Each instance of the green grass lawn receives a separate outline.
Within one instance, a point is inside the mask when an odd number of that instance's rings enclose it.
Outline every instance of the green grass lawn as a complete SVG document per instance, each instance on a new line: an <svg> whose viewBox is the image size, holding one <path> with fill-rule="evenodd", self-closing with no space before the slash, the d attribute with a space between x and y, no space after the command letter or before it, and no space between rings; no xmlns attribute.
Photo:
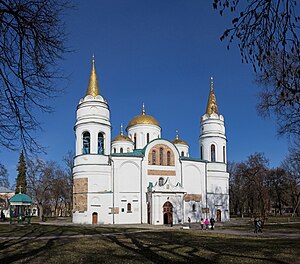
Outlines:
<svg viewBox="0 0 300 264"><path fill-rule="evenodd" d="M139 228L119 228L115 226L96 227L90 226L58 226L34 224L30 226L18 226L0 225L0 237L5 235L9 238L0 240L0 263L100 263L276 263L280 264L289 263L295 263L300 261L300 238L270 238L226 235L208 231L194 230L167 229L144 231ZM80 234L98 234L98 236L78 238L39 238L54 235L77 235ZM104 236L100 234L105 234L139 230L139 232ZM9 239L10 236L31 236L33 239Z"/></svg>

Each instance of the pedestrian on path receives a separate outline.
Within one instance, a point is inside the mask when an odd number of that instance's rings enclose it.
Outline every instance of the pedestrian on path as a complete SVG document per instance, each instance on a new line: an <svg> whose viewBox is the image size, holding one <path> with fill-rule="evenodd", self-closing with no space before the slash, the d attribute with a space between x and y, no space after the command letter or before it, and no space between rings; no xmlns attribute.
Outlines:
<svg viewBox="0 0 300 264"><path fill-rule="evenodd" d="M210 222L211 226L211 230L214 230L214 227L215 221L213 217L211 217Z"/></svg>
<svg viewBox="0 0 300 264"><path fill-rule="evenodd" d="M206 230L209 229L209 221L207 217L205 221Z"/></svg>
<svg viewBox="0 0 300 264"><path fill-rule="evenodd" d="M204 228L204 219L202 217L200 222L201 230L205 229Z"/></svg>

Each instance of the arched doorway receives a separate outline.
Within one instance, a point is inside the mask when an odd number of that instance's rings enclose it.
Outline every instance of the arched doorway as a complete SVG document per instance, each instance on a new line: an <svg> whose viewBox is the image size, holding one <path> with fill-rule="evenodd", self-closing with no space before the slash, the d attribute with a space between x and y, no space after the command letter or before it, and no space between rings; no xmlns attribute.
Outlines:
<svg viewBox="0 0 300 264"><path fill-rule="evenodd" d="M173 205L168 201L164 203L163 208L163 223L166 224L172 224L173 222Z"/></svg>
<svg viewBox="0 0 300 264"><path fill-rule="evenodd" d="M98 214L95 212L93 212L92 217L92 224L97 224L98 222Z"/></svg>
<svg viewBox="0 0 300 264"><path fill-rule="evenodd" d="M217 211L217 221L220 222L221 220L221 211L219 208Z"/></svg>

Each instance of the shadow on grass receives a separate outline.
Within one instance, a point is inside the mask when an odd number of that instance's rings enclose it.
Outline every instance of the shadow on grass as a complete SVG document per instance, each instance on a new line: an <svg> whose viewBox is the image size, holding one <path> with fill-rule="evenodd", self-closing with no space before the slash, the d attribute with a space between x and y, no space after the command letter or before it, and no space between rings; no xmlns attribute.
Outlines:
<svg viewBox="0 0 300 264"><path fill-rule="evenodd" d="M18 240L13 240L9 239L0 243L0 263L119 263L197 263L202 263L206 264L215 263L275 263L280 264L293 263L299 259L299 239L277 238L278 239L247 237L238 237L198 231L193 230L185 231L180 230L164 231L152 231L131 233L115 234L110 235L79 238L69 238L59 239L59 236L65 235L65 229L55 226L50 229L29 230L26 234L23 229L23 236ZM40 240L41 237L45 237L55 233L58 237ZM91 229L80 228L81 232L90 233ZM38 235L29 240L25 238L38 233ZM107 229L95 229L100 233ZM115 230L120 233L120 229ZM13 228L14 232L17 230Z"/></svg>

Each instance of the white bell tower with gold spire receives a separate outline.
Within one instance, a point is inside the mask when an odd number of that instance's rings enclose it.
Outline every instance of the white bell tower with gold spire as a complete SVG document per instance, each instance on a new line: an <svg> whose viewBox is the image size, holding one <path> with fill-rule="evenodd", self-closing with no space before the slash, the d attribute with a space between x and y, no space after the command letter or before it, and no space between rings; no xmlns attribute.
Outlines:
<svg viewBox="0 0 300 264"><path fill-rule="evenodd" d="M75 126L76 138L76 156L81 155L93 154L102 155L110 155L111 145L111 133L110 112L109 107L106 100L101 96L96 73L94 55L92 61L92 67L88 86L85 97L81 99L78 105L76 113L76 122Z"/></svg>
<svg viewBox="0 0 300 264"><path fill-rule="evenodd" d="M112 192L113 188L111 178L111 162L109 156L111 152L111 134L110 111L106 100L101 96L96 73L94 56L93 55L90 77L85 97L80 99L76 113L76 121L74 129L76 136L76 148L74 161L73 174L74 183L73 190L73 223L91 223L94 221L99 222L100 220L95 220L99 215L103 214L99 201L105 201L109 204L112 204ZM105 221L111 221L111 219L105 219Z"/></svg>
<svg viewBox="0 0 300 264"><path fill-rule="evenodd" d="M201 117L200 134L199 140L200 148L200 159L205 160L211 162L227 163L226 150L226 141L227 143L225 132L224 117L219 113L215 95L214 92L213 79L211 76L210 88L210 92L207 105L206 113Z"/></svg>

